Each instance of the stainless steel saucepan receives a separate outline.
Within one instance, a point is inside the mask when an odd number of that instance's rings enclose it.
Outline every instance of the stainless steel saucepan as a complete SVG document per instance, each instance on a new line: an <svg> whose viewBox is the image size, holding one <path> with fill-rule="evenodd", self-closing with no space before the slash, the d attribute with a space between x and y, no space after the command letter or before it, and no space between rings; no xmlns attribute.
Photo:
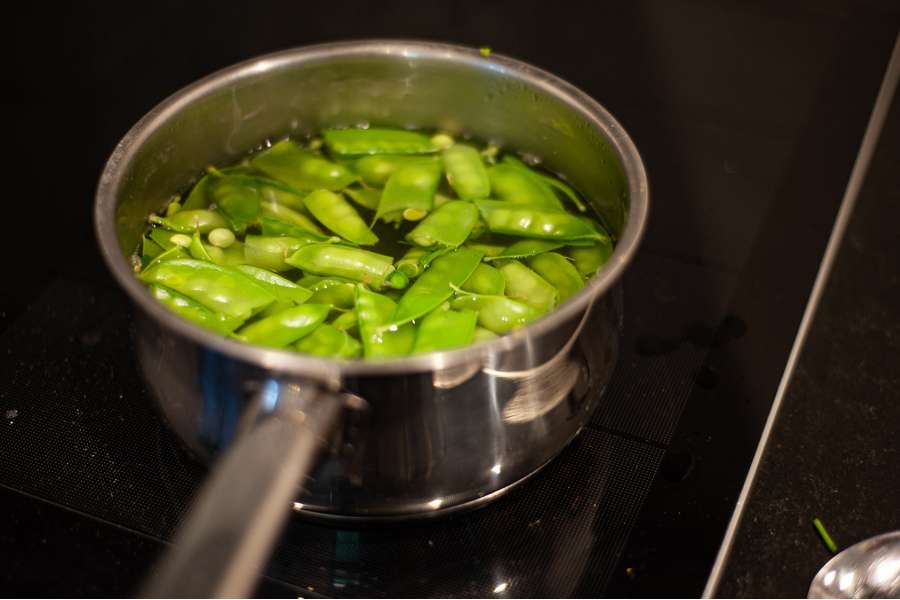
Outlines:
<svg viewBox="0 0 900 600"><path fill-rule="evenodd" d="M544 71L512 59L451 45L406 41L363 41L306 47L265 56L222 70L175 93L142 118L119 143L104 169L96 195L95 222L102 253L115 278L136 305L136 341L140 366L168 421L196 454L207 459L223 452L147 592L152 595L247 595L291 507L325 518L380 520L438 515L487 502L524 480L559 453L587 422L608 381L617 357L621 311L616 285L635 253L647 220L648 186L642 161L627 134L603 107L575 87ZM328 127L366 124L445 130L457 136L472 136L541 157L547 168L564 173L587 196L618 238L614 254L600 274L554 312L526 327L492 341L462 349L383 361L331 360L242 344L191 325L157 303L135 277L129 258L138 245L150 212L160 209L171 195L182 191L207 165L235 162L262 145L287 134L299 136Z"/></svg>

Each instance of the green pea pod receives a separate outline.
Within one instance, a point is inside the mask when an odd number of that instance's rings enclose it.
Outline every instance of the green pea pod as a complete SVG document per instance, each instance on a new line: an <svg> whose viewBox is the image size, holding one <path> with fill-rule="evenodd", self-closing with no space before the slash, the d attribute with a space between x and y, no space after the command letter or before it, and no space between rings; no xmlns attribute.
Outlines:
<svg viewBox="0 0 900 600"><path fill-rule="evenodd" d="M376 211L380 202L381 196L381 191L373 188L365 187L353 188L355 187L349 187L344 189L344 193L354 202L358 205L369 210Z"/></svg>
<svg viewBox="0 0 900 600"><path fill-rule="evenodd" d="M507 164L500 164L489 168L488 172L492 191L495 196L501 200L544 210L563 210L562 204L549 186L540 179L521 169Z"/></svg>
<svg viewBox="0 0 900 600"><path fill-rule="evenodd" d="M413 246L396 262L396 269L404 274L411 279L416 277L421 274L424 269L422 259L430 252L428 249L416 246Z"/></svg>
<svg viewBox="0 0 900 600"><path fill-rule="evenodd" d="M173 312L203 327L217 332L221 334L228 334L242 324L242 319L224 316L211 310L205 306L173 290L157 284L152 284L148 287L155 298Z"/></svg>
<svg viewBox="0 0 900 600"><path fill-rule="evenodd" d="M191 257L198 260L203 260L220 264L223 262L221 254L222 254L222 250L214 247L209 247L201 242L202 240L199 231L195 231L192 237L191 243L188 249ZM217 254L219 260L215 260L211 255L210 251Z"/></svg>
<svg viewBox="0 0 900 600"><path fill-rule="evenodd" d="M322 132L325 144L332 153L340 155L402 154L419 154L436 152L437 148L426 135L416 132L397 129L377 128L365 129L327 129Z"/></svg>
<svg viewBox="0 0 900 600"><path fill-rule="evenodd" d="M214 179L209 185L209 195L230 224L234 232L243 233L250 224L255 223L261 212L261 200L259 190L247 184L235 176L221 176Z"/></svg>
<svg viewBox="0 0 900 600"><path fill-rule="evenodd" d="M210 201L208 195L209 175L204 175L191 189L187 197L182 205L182 210L189 210L204 209L208 207Z"/></svg>
<svg viewBox="0 0 900 600"><path fill-rule="evenodd" d="M173 259L157 263L140 274L141 280L149 284L158 284L172 289L224 315L241 319L246 319L275 300L275 295L236 269L193 259Z"/></svg>
<svg viewBox="0 0 900 600"><path fill-rule="evenodd" d="M609 238L598 231L588 223L574 215L564 211L540 210L503 201L480 200L476 203L491 232L526 237L571 242L595 240L603 241Z"/></svg>
<svg viewBox="0 0 900 600"><path fill-rule="evenodd" d="M367 185L379 188L384 187L388 179L395 171L404 166L421 164L436 163L439 159L434 156L423 157L419 156L408 156L372 155L362 157L353 161L352 166L355 172L359 174L362 179Z"/></svg>
<svg viewBox="0 0 900 600"><path fill-rule="evenodd" d="M541 316L543 312L523 302L504 296L494 296L470 294L465 294L457 297L450 303L455 310L474 310L478 312L478 324L495 333L501 334L515 328L521 327Z"/></svg>
<svg viewBox="0 0 900 600"><path fill-rule="evenodd" d="M607 262L613 251L613 246L609 239L591 246L583 247L570 246L567 251L569 256L573 259L577 270L583 277L588 278L593 277L602 266Z"/></svg>
<svg viewBox="0 0 900 600"><path fill-rule="evenodd" d="M530 268L557 289L560 303L577 293L584 285L584 280L573 264L566 257L554 252L548 252L531 257L527 262Z"/></svg>
<svg viewBox="0 0 900 600"><path fill-rule="evenodd" d="M497 254L486 258L487 261L507 259L515 259L526 258L547 252L555 250L563 246L564 243L550 240L530 239L523 239L512 244Z"/></svg>
<svg viewBox="0 0 900 600"><path fill-rule="evenodd" d="M378 241L378 237L369 228L350 203L345 200L342 196L327 190L316 190L308 195L304 200L306 207L320 223L339 236L354 243L362 245L375 245Z"/></svg>
<svg viewBox="0 0 900 600"><path fill-rule="evenodd" d="M479 243L470 241L465 243L465 247L480 251L482 252L486 260L499 255L504 251L506 247L502 245L496 244Z"/></svg>
<svg viewBox="0 0 900 600"><path fill-rule="evenodd" d="M389 178L384 188L375 218L385 220L392 220L401 215L405 218L412 216L422 216L432 211L434 196L440 181L441 171L440 163L422 163L406 165L396 170Z"/></svg>
<svg viewBox="0 0 900 600"><path fill-rule="evenodd" d="M289 308L246 325L239 330L234 337L249 343L279 348L286 347L314 331L326 318L330 310L330 306L319 304L302 304Z"/></svg>
<svg viewBox="0 0 900 600"><path fill-rule="evenodd" d="M308 286L313 293L310 301L315 303L326 304L338 309L347 310L351 309L355 306L356 292L356 283L351 281L335 278L323 278L316 276L311 277L318 277L318 281ZM307 280L307 278L301 279L301 284Z"/></svg>
<svg viewBox="0 0 900 600"><path fill-rule="evenodd" d="M585 212L588 208L574 189L560 179L552 176L535 171L519 159L511 155L506 155L501 162L505 165L518 168L523 171L559 192L566 198L581 212Z"/></svg>
<svg viewBox="0 0 900 600"><path fill-rule="evenodd" d="M358 316L355 310L348 310L341 313L330 323L335 327L341 330L348 331L354 330L358 328Z"/></svg>
<svg viewBox="0 0 900 600"><path fill-rule="evenodd" d="M144 265L142 263L142 271L146 271L155 265L161 262L177 259L188 258L189 256L182 246L172 245L169 249L165 250Z"/></svg>
<svg viewBox="0 0 900 600"><path fill-rule="evenodd" d="M303 202L304 194L299 191L291 189L290 192L282 187L270 185L263 185L260 189L260 191L263 202L267 202L292 209L295 211L305 214L308 212Z"/></svg>
<svg viewBox="0 0 900 600"><path fill-rule="evenodd" d="M395 314L391 318L391 324L399 325L421 317L439 306L453 295L453 289L462 285L472 274L480 262L483 255L479 252L466 248L460 248L435 260L431 265L410 287L399 300Z"/></svg>
<svg viewBox="0 0 900 600"><path fill-rule="evenodd" d="M412 354L446 350L461 347L468 345L473 341L477 318L477 312L469 310L460 311L448 310L440 307L431 312L421 320L418 326L415 341L412 350Z"/></svg>
<svg viewBox="0 0 900 600"><path fill-rule="evenodd" d="M358 358L362 353L361 343L345 331L324 322L311 333L300 340L294 347L298 352L319 356L338 358Z"/></svg>
<svg viewBox="0 0 900 600"><path fill-rule="evenodd" d="M300 269L306 273L337 276L379 287L384 285L395 286L396 282L393 260L390 256L378 254L362 249L339 245L318 243L304 246L287 258L287 263Z"/></svg>
<svg viewBox="0 0 900 600"><path fill-rule="evenodd" d="M497 338L497 334L488 329L484 328L485 327L476 326L475 331L473 337L473 343L489 341L493 340Z"/></svg>
<svg viewBox="0 0 900 600"><path fill-rule="evenodd" d="M151 240L160 246L163 250L167 250L176 245L171 242L171 238L173 235L177 235L177 232L168 230L160 227L154 227L148 235Z"/></svg>
<svg viewBox="0 0 900 600"><path fill-rule="evenodd" d="M329 237L313 233L303 228L281 220L263 216L259 221L261 228L262 235L268 237L290 237L312 242L341 241L336 237Z"/></svg>
<svg viewBox="0 0 900 600"><path fill-rule="evenodd" d="M472 203L461 201L452 201L445 204L430 214L406 236L407 240L419 246L428 247L439 245L447 247L457 247L467 240L479 217L478 209Z"/></svg>
<svg viewBox="0 0 900 600"><path fill-rule="evenodd" d="M297 190L305 191L319 189L340 190L354 181L357 177L344 166L330 161L318 155L301 148L291 140L282 140L252 160L251 165L255 168L278 180L286 183Z"/></svg>
<svg viewBox="0 0 900 600"><path fill-rule="evenodd" d="M149 261L156 257L164 250L162 246L146 235L142 237L142 245L141 249L142 259L145 258Z"/></svg>
<svg viewBox="0 0 900 600"><path fill-rule="evenodd" d="M456 144L443 151L443 163L449 184L460 198L464 200L471 200L489 198L491 191L490 180L479 151L468 145Z"/></svg>
<svg viewBox="0 0 900 600"><path fill-rule="evenodd" d="M544 312L551 310L558 303L559 293L556 288L535 272L518 261L511 260L501 264L500 269L506 280L506 295L512 298L526 303Z"/></svg>
<svg viewBox="0 0 900 600"><path fill-rule="evenodd" d="M356 309L359 321L359 328L365 358L372 358L408 355L414 343L416 331L415 326L409 323L397 326L389 324L397 306L395 302L386 296L368 290L360 283L357 287Z"/></svg>
<svg viewBox="0 0 900 600"><path fill-rule="evenodd" d="M311 219L305 215L284 205L265 201L261 203L261 214L263 218L272 219L280 221L294 226L300 229L324 238L326 233Z"/></svg>
<svg viewBox="0 0 900 600"><path fill-rule="evenodd" d="M246 264L278 272L290 270L293 266L285 260L303 246L316 242L316 240L309 237L305 238L284 236L268 236L246 235L244 245L244 252Z"/></svg>
<svg viewBox="0 0 900 600"><path fill-rule="evenodd" d="M487 295L503 295L506 287L506 279L503 273L499 270L482 262L476 268L472 274L461 287L463 290L478 294Z"/></svg>
<svg viewBox="0 0 900 600"><path fill-rule="evenodd" d="M312 291L303 287L268 270L250 265L240 265L235 268L252 278L259 284L267 289L280 301L288 301L297 304L305 303L313 295Z"/></svg>
<svg viewBox="0 0 900 600"><path fill-rule="evenodd" d="M171 217L161 217L157 215L151 215L149 219L151 223L157 224L169 230L179 233L192 234L196 229L203 233L207 233L213 229L221 227L226 228L229 226L228 222L220 213L204 209L188 210L183 209L175 214Z"/></svg>

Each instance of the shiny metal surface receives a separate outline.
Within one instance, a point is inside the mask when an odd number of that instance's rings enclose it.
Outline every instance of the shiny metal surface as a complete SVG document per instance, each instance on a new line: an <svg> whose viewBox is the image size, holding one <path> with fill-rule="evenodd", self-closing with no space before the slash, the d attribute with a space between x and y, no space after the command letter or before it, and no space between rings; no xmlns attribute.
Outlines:
<svg viewBox="0 0 900 600"><path fill-rule="evenodd" d="M366 401L367 411L346 411L328 456L317 465L298 502L315 514L367 518L436 514L489 497L523 479L557 454L585 423L616 362L621 311L615 285L634 254L646 222L648 195L646 176L636 149L616 121L592 99L558 78L518 61L454 46L418 42L370 41L324 45L274 54L224 70L178 92L144 117L119 144L103 173L97 193L95 220L103 255L116 278L137 306L138 352L142 370L170 423L196 452L209 458L229 445L239 430L240 416L273 379L280 385L313 383L334 393L349 393ZM233 161L286 132L299 135L332 125L363 123L443 129L458 135L468 134L540 156L548 168L562 171L584 192L620 238L608 266L577 295L539 322L493 341L458 350L383 361L335 361L244 345L210 333L176 317L154 301L134 277L127 257L136 246L147 215L196 177L207 164Z"/></svg>
<svg viewBox="0 0 900 600"><path fill-rule="evenodd" d="M814 578L808 593L808 598L900 598L900 530L873 537L858 543L842 551L826 563Z"/></svg>

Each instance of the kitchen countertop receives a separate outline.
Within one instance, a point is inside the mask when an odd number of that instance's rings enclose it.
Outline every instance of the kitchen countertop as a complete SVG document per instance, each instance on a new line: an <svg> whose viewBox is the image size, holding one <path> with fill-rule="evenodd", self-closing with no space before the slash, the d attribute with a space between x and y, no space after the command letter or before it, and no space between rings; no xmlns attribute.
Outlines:
<svg viewBox="0 0 900 600"><path fill-rule="evenodd" d="M900 360L900 186L897 179L897 165L900 158L900 95L895 97L873 159L773 429L750 494L716 595L724 597L804 597L814 575L831 556L811 524L812 518L819 517L841 550L868 537L900 528Z"/></svg>

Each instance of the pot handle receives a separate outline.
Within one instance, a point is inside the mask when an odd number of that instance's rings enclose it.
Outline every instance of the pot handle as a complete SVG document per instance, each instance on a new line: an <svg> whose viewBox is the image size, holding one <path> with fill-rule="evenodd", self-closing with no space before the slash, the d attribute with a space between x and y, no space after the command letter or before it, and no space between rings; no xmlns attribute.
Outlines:
<svg viewBox="0 0 900 600"><path fill-rule="evenodd" d="M319 449L329 441L338 422L343 400L340 395L324 390L316 383L292 383L270 380L258 398L256 413L266 413L229 447L206 481L176 534L173 547L165 554L142 590L142 596L152 598L187 597L248 597L289 513L299 486L314 465ZM272 386L277 386L277 394L272 393ZM257 419L251 414L243 417Z"/></svg>

